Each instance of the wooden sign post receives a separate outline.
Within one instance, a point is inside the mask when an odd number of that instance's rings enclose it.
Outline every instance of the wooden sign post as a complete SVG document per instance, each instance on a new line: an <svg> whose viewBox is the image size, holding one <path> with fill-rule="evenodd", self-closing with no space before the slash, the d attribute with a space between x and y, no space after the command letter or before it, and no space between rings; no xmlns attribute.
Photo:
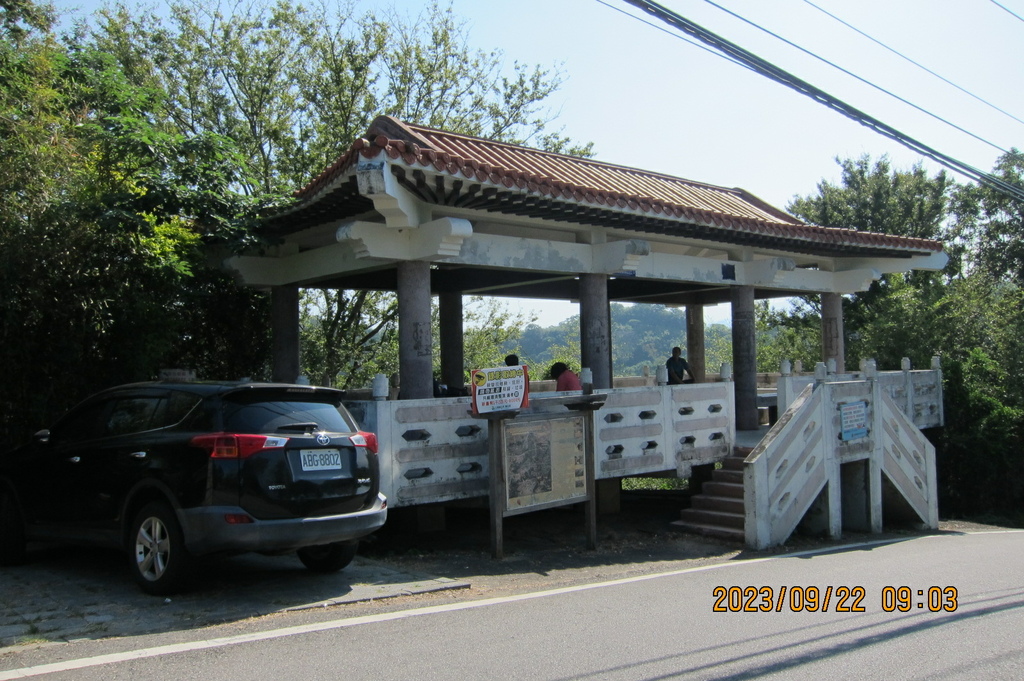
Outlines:
<svg viewBox="0 0 1024 681"><path fill-rule="evenodd" d="M479 414L479 418L487 418L489 425L489 479L492 556L503 559L503 519L509 516L577 503L585 503L585 528L588 549L596 548L596 499L595 495L594 412L603 405L607 395L573 395L534 401L534 409L527 413L517 410L499 411Z"/></svg>

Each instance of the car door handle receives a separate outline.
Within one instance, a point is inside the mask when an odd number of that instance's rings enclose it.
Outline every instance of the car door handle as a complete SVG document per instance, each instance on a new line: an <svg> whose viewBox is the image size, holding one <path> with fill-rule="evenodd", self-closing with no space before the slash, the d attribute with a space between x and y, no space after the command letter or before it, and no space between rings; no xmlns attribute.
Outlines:
<svg viewBox="0 0 1024 681"><path fill-rule="evenodd" d="M147 452L143 451L138 451L130 454L128 455L134 458L141 459L146 457L147 456Z"/></svg>

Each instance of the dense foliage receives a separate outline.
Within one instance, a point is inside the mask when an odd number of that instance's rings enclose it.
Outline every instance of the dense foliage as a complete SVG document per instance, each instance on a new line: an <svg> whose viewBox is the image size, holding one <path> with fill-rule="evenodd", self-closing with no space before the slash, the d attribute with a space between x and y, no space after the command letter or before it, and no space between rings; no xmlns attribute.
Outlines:
<svg viewBox="0 0 1024 681"><path fill-rule="evenodd" d="M684 309L653 304L640 304L632 305L612 303L610 307L611 313L613 375L618 376L641 376L646 369L652 375L669 357L673 346L686 347L686 326ZM573 316L555 327L528 326L517 340L509 344L510 351L516 351L524 362L547 370L553 362L562 361L575 370L580 369L579 316ZM723 363L731 362L731 330L723 324L711 324L706 327L706 362L709 372L717 373Z"/></svg>
<svg viewBox="0 0 1024 681"><path fill-rule="evenodd" d="M580 154L590 152L547 127L551 118L542 103L562 83L559 72L517 63L506 68L500 53L475 51L450 9L432 2L419 17L356 15L351 5L306 7L285 1L238 4L229 15L200 2L171 3L167 18L127 5L113 5L76 24L71 34L57 35L53 10L30 0L0 0L0 190L0 321L0 352L8 377L0 387L0 428L8 439L21 440L90 392L107 385L156 377L162 368L186 368L206 378L269 377L269 316L266 295L239 287L217 264L235 249L260 245L253 229L261 212L286 202L291 192L332 161L381 113L451 130ZM360 383L394 357L395 315L393 295L341 291L308 291L302 306L304 369L323 383Z"/></svg>
<svg viewBox="0 0 1024 681"><path fill-rule="evenodd" d="M228 376L260 369L263 358L261 339L242 336L246 319L259 314L260 303L252 293L235 290L225 274L209 266L202 247L228 247L251 228L259 203L232 190L241 166L232 141L214 133L184 134L167 126L164 93L130 82L111 56L75 38L61 45L52 32L52 15L45 9L17 2L24 18L18 22L8 5L0 37L0 175L0 321L0 351L7 375L0 387L0 411L4 436L18 440L43 425L89 391L108 385L153 377L161 367L198 366Z"/></svg>
<svg viewBox="0 0 1024 681"><path fill-rule="evenodd" d="M937 449L941 513L945 515L996 515L1024 523L1024 391L1024 358L1024 292L1021 287L1024 246L1024 205L986 187L956 184L942 173L930 178L918 167L905 171L893 171L885 158L873 164L865 158L842 162L841 185L819 184L818 195L796 199L788 209L802 218L828 226L868 229L893 234L942 239L951 258L945 272L885 276L867 291L846 297L844 309L848 367L857 365L860 358L874 357L881 368L898 367L901 357L909 357L915 367L927 367L932 356L941 356L945 383L945 427L927 433ZM812 301L805 301L793 310L775 317L776 329L815 328L819 318ZM1013 150L998 161L995 174L1019 185L1024 171L1024 156Z"/></svg>

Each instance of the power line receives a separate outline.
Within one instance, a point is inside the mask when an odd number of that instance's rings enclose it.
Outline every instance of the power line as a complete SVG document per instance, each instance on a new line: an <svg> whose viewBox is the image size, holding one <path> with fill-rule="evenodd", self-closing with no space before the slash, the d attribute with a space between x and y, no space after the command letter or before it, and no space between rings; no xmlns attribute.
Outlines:
<svg viewBox="0 0 1024 681"><path fill-rule="evenodd" d="M955 124L864 78L828 60L793 42L718 4L712 0L704 0L710 5L785 43L867 85L967 135L1005 154L1008 150Z"/></svg>
<svg viewBox="0 0 1024 681"><path fill-rule="evenodd" d="M1024 125L1024 120L1019 118L955 83L877 39L809 0L804 0L804 2L866 38L870 40L908 62L966 94L978 101Z"/></svg>
<svg viewBox="0 0 1024 681"><path fill-rule="evenodd" d="M989 0L994 4L1024 23L1024 18L1023 18L995 0Z"/></svg>
<svg viewBox="0 0 1024 681"><path fill-rule="evenodd" d="M753 70L750 66L735 59L730 56L717 51L707 46L689 39L685 36L671 31L650 21L645 20L644 18L633 15L618 7L612 5L604 0L595 0L599 3L630 18L634 19L671 37L678 39L713 55L724 59L738 66Z"/></svg>
<svg viewBox="0 0 1024 681"><path fill-rule="evenodd" d="M1018 201L1024 202L1024 189L944 154L918 141L763 59L650 0L624 0L636 7L664 22L727 54L733 59L740 61L757 72L810 98L948 168L986 185Z"/></svg>

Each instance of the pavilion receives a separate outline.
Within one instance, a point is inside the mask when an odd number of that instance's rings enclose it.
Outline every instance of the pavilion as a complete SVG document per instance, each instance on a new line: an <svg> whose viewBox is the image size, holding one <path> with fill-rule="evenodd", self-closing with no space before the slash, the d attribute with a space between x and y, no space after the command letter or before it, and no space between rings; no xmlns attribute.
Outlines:
<svg viewBox="0 0 1024 681"><path fill-rule="evenodd" d="M834 359L839 373L844 371L842 295L865 290L885 273L941 269L947 261L941 242L806 224L740 189L729 189L657 173L436 130L382 116L329 167L296 193L296 204L265 219L264 235L276 243L262 252L231 257L226 263L247 285L269 289L272 294L275 380L292 381L299 375L298 292L303 286L396 291L399 309L401 397L415 400L432 396L431 298L438 295L442 383L463 385L462 301L465 294L579 301L581 321L581 365L591 369L595 389L612 387L609 302L658 303L687 307L687 356L699 382L704 376L703 305L731 302L736 429L758 428L754 312L755 299L817 294L822 297L822 360ZM649 137L637 143L658 144Z"/></svg>

